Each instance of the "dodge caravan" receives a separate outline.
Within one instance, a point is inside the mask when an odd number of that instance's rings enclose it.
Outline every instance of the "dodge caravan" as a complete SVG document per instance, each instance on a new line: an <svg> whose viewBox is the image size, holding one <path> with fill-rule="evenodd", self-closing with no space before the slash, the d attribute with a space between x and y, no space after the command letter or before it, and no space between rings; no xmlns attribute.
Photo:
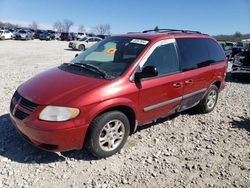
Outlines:
<svg viewBox="0 0 250 188"><path fill-rule="evenodd" d="M219 92L225 87L226 59L223 50L214 38L196 31L165 29L161 29L157 31L150 30L139 33L133 33L109 37L97 43L77 56L73 60L35 76L18 87L10 103L10 116L13 123L22 137L37 147L49 151L64 151L76 149L82 149L84 145L92 154L98 157L107 157L116 153L123 147L129 135L135 131L137 127L152 121L196 106L197 110L202 113L209 113L215 108Z"/></svg>

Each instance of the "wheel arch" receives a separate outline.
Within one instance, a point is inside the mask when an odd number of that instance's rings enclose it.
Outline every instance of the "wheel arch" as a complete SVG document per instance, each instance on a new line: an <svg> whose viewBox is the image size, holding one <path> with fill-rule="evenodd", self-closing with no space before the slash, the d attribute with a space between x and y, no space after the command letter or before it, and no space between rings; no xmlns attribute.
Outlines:
<svg viewBox="0 0 250 188"><path fill-rule="evenodd" d="M134 111L131 107L124 105L117 105L119 106L115 106L107 109L98 114L95 118L100 115L107 112L115 111L119 111L126 115L127 119L128 118L130 125L130 134L134 132L136 128L136 116Z"/></svg>
<svg viewBox="0 0 250 188"><path fill-rule="evenodd" d="M123 99L119 98L121 99L110 100L104 101L106 102L101 103L93 108L93 106L90 108L88 120L87 121L89 125L88 129L88 131L92 121L97 117L107 112L115 111L119 111L125 114L127 117L129 121L130 125L130 134L134 132L136 130L137 124L137 118L135 105L132 100L127 99Z"/></svg>
<svg viewBox="0 0 250 188"><path fill-rule="evenodd" d="M212 85L218 86L216 87L220 90L221 85L221 81L219 80L212 83Z"/></svg>

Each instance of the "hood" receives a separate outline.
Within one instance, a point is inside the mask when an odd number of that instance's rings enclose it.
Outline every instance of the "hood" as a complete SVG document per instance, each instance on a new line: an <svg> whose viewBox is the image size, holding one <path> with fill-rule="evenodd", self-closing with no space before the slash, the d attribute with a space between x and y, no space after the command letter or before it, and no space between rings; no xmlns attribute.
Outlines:
<svg viewBox="0 0 250 188"><path fill-rule="evenodd" d="M56 104L58 105L68 103L66 102L72 100L82 94L89 92L94 89L101 85L103 85L109 81L81 75L77 75L72 73L66 72L57 68L53 68L32 78L21 85L18 89L19 94L24 97L31 101L40 105Z"/></svg>
<svg viewBox="0 0 250 188"><path fill-rule="evenodd" d="M75 44L79 43L79 41L73 40L75 41L70 41L70 43Z"/></svg>

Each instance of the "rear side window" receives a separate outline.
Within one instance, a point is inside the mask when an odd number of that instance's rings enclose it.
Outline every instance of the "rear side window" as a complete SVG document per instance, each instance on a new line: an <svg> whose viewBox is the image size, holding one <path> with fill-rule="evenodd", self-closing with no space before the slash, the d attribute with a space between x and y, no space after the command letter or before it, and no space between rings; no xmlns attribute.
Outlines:
<svg viewBox="0 0 250 188"><path fill-rule="evenodd" d="M205 39L208 47L210 58L211 60L215 62L219 62L225 60L225 56L224 52L220 46L219 47L218 43L210 39Z"/></svg>
<svg viewBox="0 0 250 188"><path fill-rule="evenodd" d="M178 45L180 61L181 69L184 71L186 71L209 65L210 59L209 52L205 41L203 40L205 39L195 38L178 38L180 39L176 39L177 45Z"/></svg>
<svg viewBox="0 0 250 188"><path fill-rule="evenodd" d="M186 71L206 66L208 66L212 63L223 61L225 58L224 52L218 43L217 43L211 39L205 38L178 38L180 39L176 39L176 41L178 45L178 50L180 61L180 63L182 71Z"/></svg>
<svg viewBox="0 0 250 188"><path fill-rule="evenodd" d="M143 66L144 67L151 65L155 66L157 68L159 76L177 72L179 69L177 57L175 48L173 43L171 43L169 44L163 45L156 48L149 57Z"/></svg>

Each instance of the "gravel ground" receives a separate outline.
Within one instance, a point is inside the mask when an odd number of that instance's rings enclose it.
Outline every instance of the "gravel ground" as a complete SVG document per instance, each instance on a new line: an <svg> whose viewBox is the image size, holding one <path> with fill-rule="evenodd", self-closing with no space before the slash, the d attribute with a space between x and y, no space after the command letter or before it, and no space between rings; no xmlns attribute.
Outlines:
<svg viewBox="0 0 250 188"><path fill-rule="evenodd" d="M136 133L129 137L127 143L120 153L105 159L98 160L85 151L78 151L66 152L60 155L39 150L24 141L18 134L11 124L8 112L10 99L16 88L24 81L40 72L56 66L73 58L77 52L68 50L66 42L54 41L43 42L36 40L32 41L0 41L0 136L0 187L100 187L199 187L250 187L250 83L230 80L228 75L226 88L221 92L217 106L212 113L204 115L196 114L190 110L139 129Z"/></svg>

